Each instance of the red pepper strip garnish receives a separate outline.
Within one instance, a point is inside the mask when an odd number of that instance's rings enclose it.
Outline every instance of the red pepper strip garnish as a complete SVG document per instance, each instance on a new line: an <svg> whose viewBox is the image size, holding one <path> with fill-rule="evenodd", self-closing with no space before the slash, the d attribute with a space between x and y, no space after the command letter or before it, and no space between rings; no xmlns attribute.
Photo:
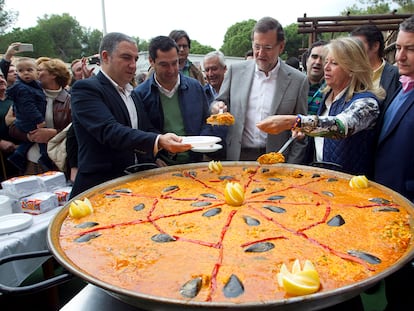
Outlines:
<svg viewBox="0 0 414 311"><path fill-rule="evenodd" d="M212 206L202 207L201 207L189 210L167 215L159 215L155 217L151 218L148 218L145 220L138 219L127 222L120 223L107 225L106 226L96 227L89 229L77 234L81 236L86 234L89 233L101 230L110 229L119 226L123 226L139 224L149 222L153 223L155 221L164 218L168 218L182 215L201 211L217 206L224 205L224 203L220 203Z"/></svg>
<svg viewBox="0 0 414 311"><path fill-rule="evenodd" d="M326 222L328 217L329 217L331 211L331 207L329 206L327 206L325 212L325 214L321 220L314 223L304 228L298 230L298 232L302 232L310 229L320 224L322 224Z"/></svg>
<svg viewBox="0 0 414 311"><path fill-rule="evenodd" d="M288 231L296 235L304 238L310 242L319 246L327 250L333 254L344 259L345 259L358 263L362 265L367 269L371 271L375 271L375 269L367 265L367 263L361 259L350 255L348 254L342 253L334 250L328 246L319 242L316 240L307 236L305 233L293 230L293 229L288 228L281 224L271 217L269 217L264 214L259 210L255 208L253 208L254 211L258 213L263 217L268 220L271 221L276 224L283 229Z"/></svg>
<svg viewBox="0 0 414 311"><path fill-rule="evenodd" d="M115 224L111 224L103 226L91 228L80 233L77 233L77 235L82 236L89 233L94 232L101 230L111 229L112 228L120 226L125 226L135 224L139 224L149 222L148 220L142 220L138 219L140 220L135 220L127 222L119 223Z"/></svg>
<svg viewBox="0 0 414 311"><path fill-rule="evenodd" d="M217 288L217 276L220 268L222 264L223 253L223 249L220 249L219 258L217 262L215 264L212 271L211 276L210 287L209 292L207 296L206 301L211 301L212 299L212 297Z"/></svg>
<svg viewBox="0 0 414 311"><path fill-rule="evenodd" d="M363 260L357 257L349 255L349 254L337 251L326 245L321 243L314 239L309 237L303 233L302 232L303 237L304 237L309 241L327 250L333 254L343 259L358 263L362 265L367 269L370 271L375 271L376 269L372 267L371 267Z"/></svg>
<svg viewBox="0 0 414 311"><path fill-rule="evenodd" d="M198 201L198 198L178 198L170 196L163 196L162 199L168 199L180 201Z"/></svg>
<svg viewBox="0 0 414 311"><path fill-rule="evenodd" d="M342 204L338 204L338 206L347 207L364 208L381 207L387 206L390 207L400 206L400 205L395 203L385 204L380 204L374 203L376 204L360 205L356 205Z"/></svg>
<svg viewBox="0 0 414 311"><path fill-rule="evenodd" d="M222 229L220 236L220 238L217 246L221 248L223 240L226 233L229 228L230 224L232 220L232 219L237 211L236 210L232 210L229 214L226 222Z"/></svg>
<svg viewBox="0 0 414 311"><path fill-rule="evenodd" d="M283 236L277 236L275 237L271 237L258 240L244 243L240 245L243 248L250 245L262 242L273 240L283 239L287 239L287 237Z"/></svg>
<svg viewBox="0 0 414 311"><path fill-rule="evenodd" d="M232 210L228 216L227 220L221 231L220 240L216 245L220 250L218 259L214 266L211 276L210 291L206 299L206 301L211 301L212 297L212 296L217 288L217 276L223 260L223 240L226 233L234 216L237 211L236 210Z"/></svg>
<svg viewBox="0 0 414 311"><path fill-rule="evenodd" d="M244 187L245 192L246 190L252 182L254 177L257 173L257 172L260 167L259 166L251 173L250 173L247 184Z"/></svg>
<svg viewBox="0 0 414 311"><path fill-rule="evenodd" d="M218 191L218 190L208 185L204 182L198 179L189 173L188 172L184 172L184 176L188 177L201 184L206 188L210 189L214 189L212 190L219 192L222 196L223 194L223 193Z"/></svg>
<svg viewBox="0 0 414 311"><path fill-rule="evenodd" d="M206 246L214 248L218 248L218 244L217 243L213 243L200 240L189 239L178 236L173 236L177 241L188 242L204 246Z"/></svg>
<svg viewBox="0 0 414 311"><path fill-rule="evenodd" d="M166 197L170 196L170 194L174 193L180 190L178 187L177 189L176 189L169 191L168 190L168 194L162 194L160 198L162 199L164 198L168 198Z"/></svg>

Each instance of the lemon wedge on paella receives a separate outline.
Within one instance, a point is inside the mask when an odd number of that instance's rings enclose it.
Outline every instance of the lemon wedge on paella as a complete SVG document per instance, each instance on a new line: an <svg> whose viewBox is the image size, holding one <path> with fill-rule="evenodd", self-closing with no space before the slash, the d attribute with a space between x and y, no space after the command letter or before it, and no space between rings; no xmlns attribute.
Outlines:
<svg viewBox="0 0 414 311"><path fill-rule="evenodd" d="M286 293L292 296L298 296L310 294L314 293L318 291L320 287L320 282L319 275L314 266L309 260L306 260L303 266L303 269L301 268L300 263L297 258L293 264L291 273L288 269L283 263L277 276L278 281L279 285L286 291Z"/></svg>
<svg viewBox="0 0 414 311"><path fill-rule="evenodd" d="M221 162L219 161L215 161L213 160L208 163L208 167L210 171L215 172L219 174L221 173L223 168Z"/></svg>
<svg viewBox="0 0 414 311"><path fill-rule="evenodd" d="M369 182L366 176L364 175L357 175L359 176L354 176L350 179L349 184L351 188L358 189L367 188L369 184Z"/></svg>
<svg viewBox="0 0 414 311"><path fill-rule="evenodd" d="M226 203L232 206L240 206L243 204L245 195L243 187L238 183L236 182L228 182L225 187L224 196L225 194L225 199Z"/></svg>
<svg viewBox="0 0 414 311"><path fill-rule="evenodd" d="M93 212L93 208L91 203L88 198L86 198L82 201L83 200L74 200L69 206L69 215L73 218L81 218L90 214Z"/></svg>

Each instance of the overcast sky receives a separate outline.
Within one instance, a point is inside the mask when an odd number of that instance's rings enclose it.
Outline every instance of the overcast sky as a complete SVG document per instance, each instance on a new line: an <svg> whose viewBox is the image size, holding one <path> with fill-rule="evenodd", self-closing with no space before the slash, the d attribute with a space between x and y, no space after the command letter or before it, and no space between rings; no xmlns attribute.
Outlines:
<svg viewBox="0 0 414 311"><path fill-rule="evenodd" d="M342 11L353 4L362 5L356 0L290 0L285 1L275 0L247 0L232 1L228 0L183 0L177 1L165 0L37 0L5 0L5 9L19 12L18 20L13 26L24 29L35 26L38 18L46 15L67 13L76 19L81 26L93 29L104 30L102 3L105 2L106 32L120 32L143 39L148 40L158 35L168 35L172 29L183 29L189 34L190 38L196 40L200 43L218 49L222 46L224 36L228 28L236 23L252 19L257 20L265 16L271 16L279 20L283 27L297 22L297 17L303 17L305 12L308 17L327 16L337 16Z"/></svg>

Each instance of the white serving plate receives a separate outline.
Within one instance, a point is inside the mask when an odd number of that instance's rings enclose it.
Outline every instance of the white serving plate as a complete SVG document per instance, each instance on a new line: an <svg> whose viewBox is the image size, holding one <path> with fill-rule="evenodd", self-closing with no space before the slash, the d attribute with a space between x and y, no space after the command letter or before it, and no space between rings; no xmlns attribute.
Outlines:
<svg viewBox="0 0 414 311"><path fill-rule="evenodd" d="M223 148L223 146L219 144L215 144L213 145L197 147L191 149L192 151L197 152L205 153L214 152Z"/></svg>
<svg viewBox="0 0 414 311"><path fill-rule="evenodd" d="M17 213L15 214L11 214L3 216L0 217L0 234L9 233L22 230L27 228L31 226L33 222L33 216L29 214L21 213Z"/></svg>
<svg viewBox="0 0 414 311"><path fill-rule="evenodd" d="M213 148L213 146L217 143L221 141L221 137L211 136L184 136L183 139L182 143L189 144L191 144L193 148L204 148L209 147Z"/></svg>

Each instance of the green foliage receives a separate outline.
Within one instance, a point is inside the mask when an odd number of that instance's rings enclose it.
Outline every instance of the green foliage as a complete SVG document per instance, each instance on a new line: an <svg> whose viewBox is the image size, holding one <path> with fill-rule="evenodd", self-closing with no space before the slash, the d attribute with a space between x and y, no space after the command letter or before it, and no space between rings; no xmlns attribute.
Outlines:
<svg viewBox="0 0 414 311"><path fill-rule="evenodd" d="M89 56L100 53L99 52L99 50L100 42L104 34L100 31L95 29L91 31L91 30L87 29L84 33L81 44L82 46L82 55L80 56Z"/></svg>
<svg viewBox="0 0 414 311"><path fill-rule="evenodd" d="M361 8L354 4L343 11L340 14L344 16L348 14L348 12L352 15L356 15L377 14L386 14L390 12L391 10L388 4L385 3L381 3L374 6L369 6L365 8Z"/></svg>
<svg viewBox="0 0 414 311"><path fill-rule="evenodd" d="M359 3L364 7L360 7L355 4L341 12L341 15L346 15L348 11L353 15L378 14L384 14L391 13L393 8L400 14L407 13L414 13L414 4L413 0L359 0Z"/></svg>
<svg viewBox="0 0 414 311"><path fill-rule="evenodd" d="M14 23L17 18L18 14L18 12L12 11L6 11L4 10L5 2L4 0L0 0L0 34L2 34L4 33L6 29L10 28L10 26Z"/></svg>
<svg viewBox="0 0 414 311"><path fill-rule="evenodd" d="M29 53L27 52L22 55L36 58L42 56L55 57L69 63L74 59L84 56L89 56L98 53L100 41L103 35L98 29L90 30L80 26L76 19L66 13L59 15L45 15L41 18L39 18L37 26L25 29L16 28L0 37L0 51L6 51L9 45L14 42L21 42L32 43L34 47L34 51Z"/></svg>
<svg viewBox="0 0 414 311"><path fill-rule="evenodd" d="M237 23L232 26L228 28L224 38L224 42L222 48L220 49L226 56L230 56L243 57L246 51L250 49L252 45L251 40L251 33L256 21L252 19Z"/></svg>
<svg viewBox="0 0 414 311"><path fill-rule="evenodd" d="M141 40L138 38L137 37L138 41L138 45L140 53L142 51L148 51L149 43L149 41L147 40Z"/></svg>
<svg viewBox="0 0 414 311"><path fill-rule="evenodd" d="M10 29L19 13L4 10L4 0L0 0L0 52L4 52L12 42L34 43L34 52L26 52L22 55L36 58L42 56L57 57L70 63L73 59L96 54L99 50L99 44L103 35L101 31L94 29L86 29L80 25L75 18L66 13L59 15L46 15L38 19L38 24L34 27L26 29L15 28L10 32L4 34L4 29ZM221 51L227 56L243 57L246 51L252 48L251 33L256 21L250 19L230 26L225 34ZM376 14L391 13L391 7L398 7L398 13L405 13L414 12L413 0L358 0L363 7L354 4L342 11L340 15L345 15L349 12L353 15ZM294 23L285 27L286 44L284 53L280 56L285 59L291 56L299 57L308 46L309 34L298 34L298 25ZM204 45L193 39L190 54L205 54L216 49L209 46ZM148 51L149 40L143 40L135 37L140 51ZM322 33L318 39L328 40L345 34L339 33Z"/></svg>
<svg viewBox="0 0 414 311"><path fill-rule="evenodd" d="M209 46L201 45L198 41L194 40L191 40L191 48L190 53L193 54L199 54L203 55L215 50L213 47Z"/></svg>
<svg viewBox="0 0 414 311"><path fill-rule="evenodd" d="M287 59L288 57L292 57L292 56L300 58L302 48L306 48L308 44L308 35L298 34L298 27L297 23L294 23L289 25L284 28L285 36L285 41L286 43L284 53L282 56L283 59Z"/></svg>
<svg viewBox="0 0 414 311"><path fill-rule="evenodd" d="M38 27L48 33L54 44L54 51L53 55L69 63L72 59L77 58L82 55L82 45L81 45L83 34L83 30L77 21L67 13L60 15L53 15L49 16L45 14L43 18L38 19Z"/></svg>

